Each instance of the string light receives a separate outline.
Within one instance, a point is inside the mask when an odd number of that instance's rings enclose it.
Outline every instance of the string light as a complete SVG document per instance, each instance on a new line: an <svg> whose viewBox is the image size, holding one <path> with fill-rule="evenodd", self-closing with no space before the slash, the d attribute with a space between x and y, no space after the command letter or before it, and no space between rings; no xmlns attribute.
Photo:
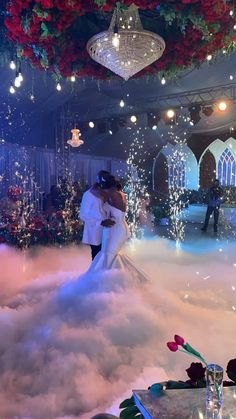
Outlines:
<svg viewBox="0 0 236 419"><path fill-rule="evenodd" d="M94 128L95 125L93 121L90 121L89 123L89 127L92 128Z"/></svg>
<svg viewBox="0 0 236 419"><path fill-rule="evenodd" d="M13 94L17 91L15 89L13 85L12 83L9 89L10 93Z"/></svg>
<svg viewBox="0 0 236 419"><path fill-rule="evenodd" d="M62 87L60 83L58 82L56 86L57 91L61 91L62 89Z"/></svg>
<svg viewBox="0 0 236 419"><path fill-rule="evenodd" d="M125 104L124 100L120 100L119 106L122 107L126 106L125 105Z"/></svg>
<svg viewBox="0 0 236 419"><path fill-rule="evenodd" d="M229 76L230 80L233 80L234 79L233 75L231 75Z"/></svg>
<svg viewBox="0 0 236 419"><path fill-rule="evenodd" d="M30 99L33 103L35 101L35 97L34 94L30 94Z"/></svg>
<svg viewBox="0 0 236 419"><path fill-rule="evenodd" d="M211 61L213 57L212 56L211 54L208 54L206 58L208 60L206 61Z"/></svg>
<svg viewBox="0 0 236 419"><path fill-rule="evenodd" d="M230 16L233 16L233 10L229 10L231 11L229 12Z"/></svg>
<svg viewBox="0 0 236 419"><path fill-rule="evenodd" d="M164 74L161 79L161 84L164 85L166 84L166 80L164 76Z"/></svg>
<svg viewBox="0 0 236 419"><path fill-rule="evenodd" d="M133 114L130 118L131 122L134 123L137 121L137 117L134 115Z"/></svg>
<svg viewBox="0 0 236 419"><path fill-rule="evenodd" d="M22 81L23 83L23 76L21 70L19 70L18 78L21 84Z"/></svg>
<svg viewBox="0 0 236 419"><path fill-rule="evenodd" d="M16 69L16 65L14 61L15 60L11 60L9 66L11 70L15 70Z"/></svg>
<svg viewBox="0 0 236 419"><path fill-rule="evenodd" d="M19 77L19 73L16 73L16 76L14 82L15 87L19 88L21 85L21 83Z"/></svg>
<svg viewBox="0 0 236 419"><path fill-rule="evenodd" d="M76 80L75 74L74 76L73 74L70 78L71 82L75 82Z"/></svg>
<svg viewBox="0 0 236 419"><path fill-rule="evenodd" d="M157 130L157 125L153 125L152 128L152 130Z"/></svg>

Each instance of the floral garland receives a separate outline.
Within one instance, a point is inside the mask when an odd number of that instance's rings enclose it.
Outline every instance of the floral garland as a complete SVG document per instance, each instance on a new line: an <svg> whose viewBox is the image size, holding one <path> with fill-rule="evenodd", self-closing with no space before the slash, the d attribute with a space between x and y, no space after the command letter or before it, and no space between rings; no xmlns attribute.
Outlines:
<svg viewBox="0 0 236 419"><path fill-rule="evenodd" d="M5 23L10 40L17 46L18 55L29 60L33 66L50 71L58 77L68 77L72 75L83 76L93 76L97 78L105 78L111 76L111 72L91 60L86 50L86 43L91 36L100 31L99 27L94 28L94 19L99 22L103 22L104 30L107 28L111 13L118 1L114 0L12 0L7 3ZM179 71L192 66L197 66L206 59L207 54L215 55L218 50L235 48L235 38L233 33L234 21L234 9L232 0L121 0L120 7L126 7L134 3L143 11L153 11L160 22L160 31L166 42L167 46L162 58L138 74L139 77L145 73L154 74L164 72L166 76L175 74ZM149 29L155 31L156 22L155 18L154 27Z"/></svg>

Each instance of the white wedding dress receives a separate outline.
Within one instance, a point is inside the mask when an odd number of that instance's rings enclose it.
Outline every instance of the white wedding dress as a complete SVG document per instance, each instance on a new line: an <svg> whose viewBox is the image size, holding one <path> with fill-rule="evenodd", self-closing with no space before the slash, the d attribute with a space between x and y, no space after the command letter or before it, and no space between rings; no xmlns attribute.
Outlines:
<svg viewBox="0 0 236 419"><path fill-rule="evenodd" d="M104 207L107 217L115 221L115 223L113 227L103 229L102 246L101 250L94 259L85 275L88 274L105 271L118 270L131 279L140 282L145 282L149 279L142 270L135 266L135 263L127 256L120 252L123 246L130 237L130 231L125 219L125 213L105 202Z"/></svg>

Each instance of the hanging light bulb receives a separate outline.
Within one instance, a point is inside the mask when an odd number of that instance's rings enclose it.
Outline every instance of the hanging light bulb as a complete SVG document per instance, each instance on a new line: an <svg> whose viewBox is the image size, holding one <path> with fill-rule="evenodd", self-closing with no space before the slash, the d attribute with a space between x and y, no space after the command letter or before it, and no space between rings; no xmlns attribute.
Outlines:
<svg viewBox="0 0 236 419"><path fill-rule="evenodd" d="M9 89L10 93L13 94L17 91L15 89L13 85L12 83Z"/></svg>
<svg viewBox="0 0 236 419"><path fill-rule="evenodd" d="M15 70L16 69L16 65L14 61L15 60L11 60L9 66L11 70Z"/></svg>
<svg viewBox="0 0 236 419"><path fill-rule="evenodd" d="M18 78L20 82L20 84L23 80L23 76L21 72L21 70L19 70Z"/></svg>
<svg viewBox="0 0 236 419"><path fill-rule="evenodd" d="M73 74L70 78L71 82L75 82L76 80L75 74L74 76Z"/></svg>
<svg viewBox="0 0 236 419"><path fill-rule="evenodd" d="M15 87L17 87L17 88L21 86L21 82L19 78L19 74L17 71L16 76L14 82Z"/></svg>
<svg viewBox="0 0 236 419"><path fill-rule="evenodd" d="M166 84L166 80L164 76L164 74L161 79L161 84L164 85Z"/></svg>
<svg viewBox="0 0 236 419"><path fill-rule="evenodd" d="M61 85L58 81L56 87L57 91L61 91L62 90L62 86Z"/></svg>

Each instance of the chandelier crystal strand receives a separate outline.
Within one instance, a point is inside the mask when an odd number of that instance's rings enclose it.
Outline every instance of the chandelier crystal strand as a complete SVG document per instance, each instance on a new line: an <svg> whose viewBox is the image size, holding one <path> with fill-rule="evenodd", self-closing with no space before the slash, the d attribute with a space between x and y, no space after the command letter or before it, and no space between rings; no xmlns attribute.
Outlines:
<svg viewBox="0 0 236 419"><path fill-rule="evenodd" d="M131 5L126 11L118 7L114 10L110 25L108 30L97 34L90 39L87 44L87 50L91 58L100 64L109 69L114 73L127 80L135 74L139 72L160 58L164 52L165 46L164 40L158 35L152 32L144 30L139 15L138 9L135 5Z"/></svg>
<svg viewBox="0 0 236 419"><path fill-rule="evenodd" d="M82 145L83 143L84 145L84 141L80 139L81 134L79 129L75 128L71 130L72 136L72 138L67 141L68 144L73 147L78 147Z"/></svg>

